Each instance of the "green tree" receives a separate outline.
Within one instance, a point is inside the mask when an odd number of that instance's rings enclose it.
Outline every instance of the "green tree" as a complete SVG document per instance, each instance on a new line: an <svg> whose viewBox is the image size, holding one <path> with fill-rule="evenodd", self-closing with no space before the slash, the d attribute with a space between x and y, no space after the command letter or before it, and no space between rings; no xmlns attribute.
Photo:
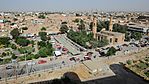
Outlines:
<svg viewBox="0 0 149 84"><path fill-rule="evenodd" d="M47 41L48 40L47 35L47 33L45 32L39 32L39 35L42 41Z"/></svg>
<svg viewBox="0 0 149 84"><path fill-rule="evenodd" d="M148 68L147 64L145 63L141 63L143 62L139 63L137 66L141 69L145 69Z"/></svg>
<svg viewBox="0 0 149 84"><path fill-rule="evenodd" d="M19 59L19 61L25 61L25 56L20 56Z"/></svg>
<svg viewBox="0 0 149 84"><path fill-rule="evenodd" d="M24 48L19 48L18 51L22 54L28 53L26 52L28 51Z"/></svg>
<svg viewBox="0 0 149 84"><path fill-rule="evenodd" d="M33 57L34 59L38 59L39 57L38 53L37 55L36 53Z"/></svg>
<svg viewBox="0 0 149 84"><path fill-rule="evenodd" d="M43 19L47 18L44 16L46 15L41 14L38 16L38 18Z"/></svg>
<svg viewBox="0 0 149 84"><path fill-rule="evenodd" d="M41 41L37 43L39 47L46 47L46 43L47 42Z"/></svg>
<svg viewBox="0 0 149 84"><path fill-rule="evenodd" d="M13 53L11 58L13 59L16 59L18 57L14 54Z"/></svg>
<svg viewBox="0 0 149 84"><path fill-rule="evenodd" d="M72 20L74 21L72 22L79 23L80 20L79 19L75 19L76 20Z"/></svg>
<svg viewBox="0 0 149 84"><path fill-rule="evenodd" d="M38 53L40 57L47 57L47 55L48 49L45 47L44 47L40 49Z"/></svg>
<svg viewBox="0 0 149 84"><path fill-rule="evenodd" d="M0 44L5 45L7 48L10 43L10 38L8 37L0 37Z"/></svg>
<svg viewBox="0 0 149 84"><path fill-rule="evenodd" d="M131 66L132 62L131 60L127 60L126 62L129 66L130 64Z"/></svg>
<svg viewBox="0 0 149 84"><path fill-rule="evenodd" d="M21 37L19 37L16 39L16 43L20 45L21 46L28 46L29 43L30 45L30 41L25 38Z"/></svg>
<svg viewBox="0 0 149 84"><path fill-rule="evenodd" d="M46 29L47 28L43 27L42 26L41 31L46 31Z"/></svg>
<svg viewBox="0 0 149 84"><path fill-rule="evenodd" d="M108 40L106 39L102 39L104 40L100 40L98 43L98 47L103 47L109 44Z"/></svg>
<svg viewBox="0 0 149 84"><path fill-rule="evenodd" d="M93 27L93 23L92 21L89 25L90 30L92 31Z"/></svg>
<svg viewBox="0 0 149 84"><path fill-rule="evenodd" d="M7 55L4 51L2 54L3 57Z"/></svg>
<svg viewBox="0 0 149 84"><path fill-rule="evenodd" d="M132 32L131 34L131 38L134 38L136 40L140 40L142 38L142 34L139 32Z"/></svg>
<svg viewBox="0 0 149 84"><path fill-rule="evenodd" d="M129 28L125 25L115 24L113 26L113 31L115 32L126 33L128 29Z"/></svg>
<svg viewBox="0 0 149 84"><path fill-rule="evenodd" d="M63 21L65 22L60 23L63 24L67 24L67 22Z"/></svg>
<svg viewBox="0 0 149 84"><path fill-rule="evenodd" d="M60 28L60 31L62 34L67 33L67 32L69 29L67 25L66 24L62 24Z"/></svg>
<svg viewBox="0 0 149 84"><path fill-rule="evenodd" d="M83 30L85 30L85 25L83 20L81 18L80 23L78 29L82 31Z"/></svg>
<svg viewBox="0 0 149 84"><path fill-rule="evenodd" d="M13 49L17 49L17 46L15 44L11 44L11 48Z"/></svg>
<svg viewBox="0 0 149 84"><path fill-rule="evenodd" d="M131 38L128 32L126 32L125 35L125 41L130 41Z"/></svg>
<svg viewBox="0 0 149 84"><path fill-rule="evenodd" d="M115 55L116 51L117 50L113 47L111 47L107 52L106 56L107 55L108 56Z"/></svg>
<svg viewBox="0 0 149 84"><path fill-rule="evenodd" d="M148 78L149 76L149 72L144 72L144 73Z"/></svg>
<svg viewBox="0 0 149 84"><path fill-rule="evenodd" d="M19 37L20 33L18 28L13 29L10 33L12 35L13 39L17 39L15 38Z"/></svg>
<svg viewBox="0 0 149 84"><path fill-rule="evenodd" d="M28 27L22 27L22 30L28 30Z"/></svg>

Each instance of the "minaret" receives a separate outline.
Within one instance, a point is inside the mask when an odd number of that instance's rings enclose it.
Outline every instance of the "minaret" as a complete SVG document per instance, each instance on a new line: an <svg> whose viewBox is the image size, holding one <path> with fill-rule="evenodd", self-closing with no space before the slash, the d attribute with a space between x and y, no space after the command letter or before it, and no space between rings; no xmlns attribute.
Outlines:
<svg viewBox="0 0 149 84"><path fill-rule="evenodd" d="M96 39L97 29L97 20L95 16L93 16L93 27L92 31L94 36L94 39Z"/></svg>
<svg viewBox="0 0 149 84"><path fill-rule="evenodd" d="M112 31L113 29L113 21L112 23L113 18L114 17L110 16L110 20L109 27L109 31Z"/></svg>

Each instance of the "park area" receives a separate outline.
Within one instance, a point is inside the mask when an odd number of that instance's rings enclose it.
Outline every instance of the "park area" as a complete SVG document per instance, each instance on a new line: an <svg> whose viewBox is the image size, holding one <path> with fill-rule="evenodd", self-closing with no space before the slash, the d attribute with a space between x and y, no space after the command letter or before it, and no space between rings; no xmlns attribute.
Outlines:
<svg viewBox="0 0 149 84"><path fill-rule="evenodd" d="M139 60L128 60L126 65L125 66L133 72L142 77L146 80L149 80L149 55L147 56L146 57Z"/></svg>

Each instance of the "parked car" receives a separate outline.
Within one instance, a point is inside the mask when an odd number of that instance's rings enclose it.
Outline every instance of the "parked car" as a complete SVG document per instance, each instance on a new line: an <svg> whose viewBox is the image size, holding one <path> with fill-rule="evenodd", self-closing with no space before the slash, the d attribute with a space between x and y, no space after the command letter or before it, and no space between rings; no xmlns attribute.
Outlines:
<svg viewBox="0 0 149 84"><path fill-rule="evenodd" d="M87 56L86 57L85 55L84 60L91 60L91 58Z"/></svg>
<svg viewBox="0 0 149 84"><path fill-rule="evenodd" d="M28 62L27 65L35 65L37 63L30 61L32 62Z"/></svg>
<svg viewBox="0 0 149 84"><path fill-rule="evenodd" d="M12 69L15 67L11 65L10 65L6 66L6 68L7 70Z"/></svg>
<svg viewBox="0 0 149 84"><path fill-rule="evenodd" d="M38 64L43 64L48 62L45 60L40 60L39 59Z"/></svg>
<svg viewBox="0 0 149 84"><path fill-rule="evenodd" d="M68 60L73 61L78 61L81 60L77 57L72 57Z"/></svg>

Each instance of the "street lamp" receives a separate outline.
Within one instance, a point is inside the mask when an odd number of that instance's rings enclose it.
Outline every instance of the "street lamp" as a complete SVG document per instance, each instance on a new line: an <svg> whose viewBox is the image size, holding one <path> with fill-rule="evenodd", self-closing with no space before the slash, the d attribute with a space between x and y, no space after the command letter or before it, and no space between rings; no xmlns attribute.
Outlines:
<svg viewBox="0 0 149 84"><path fill-rule="evenodd" d="M28 74L28 66L26 58L26 54L25 56L26 68L27 76Z"/></svg>

